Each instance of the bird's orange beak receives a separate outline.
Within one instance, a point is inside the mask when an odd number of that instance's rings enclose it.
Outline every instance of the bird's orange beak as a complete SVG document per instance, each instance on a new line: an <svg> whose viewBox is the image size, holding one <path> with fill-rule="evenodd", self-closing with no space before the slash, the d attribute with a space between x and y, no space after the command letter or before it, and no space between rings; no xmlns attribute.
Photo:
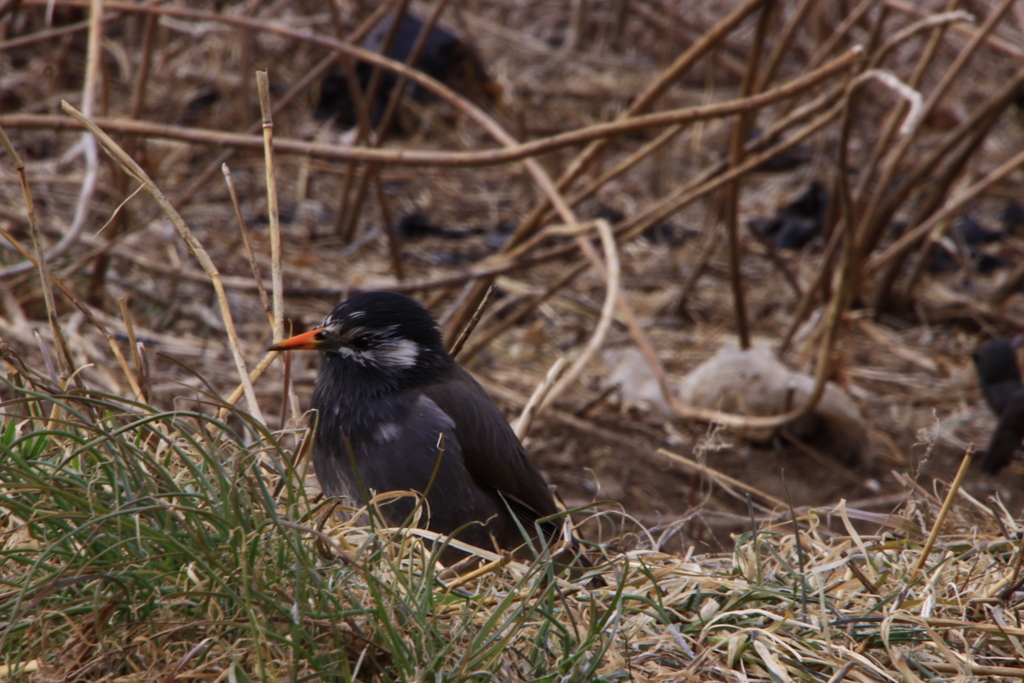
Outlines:
<svg viewBox="0 0 1024 683"><path fill-rule="evenodd" d="M292 337L282 341L270 347L269 350L281 351L294 350L315 350L319 348L323 345L322 341L314 337L326 328L318 328Z"/></svg>

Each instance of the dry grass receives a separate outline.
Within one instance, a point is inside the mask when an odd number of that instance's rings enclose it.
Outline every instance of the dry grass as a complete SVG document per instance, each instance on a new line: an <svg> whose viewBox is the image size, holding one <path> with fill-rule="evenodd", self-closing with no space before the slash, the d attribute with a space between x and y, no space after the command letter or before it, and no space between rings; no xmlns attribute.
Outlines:
<svg viewBox="0 0 1024 683"><path fill-rule="evenodd" d="M8 665L39 662L38 680L247 676L422 678L433 672L485 679L906 679L970 675L1018 677L1023 668L1013 601L1020 560L1013 511L1024 503L1021 477L969 475L950 487L969 443L984 444L993 424L972 378L969 353L983 339L1024 328L1024 242L1013 234L992 248L1009 266L986 274L969 265L951 274L928 273L929 246L906 235L942 240L951 219L967 211L993 228L1007 199L1024 197L1021 172L1024 17L1012 2L973 3L977 16L940 15L942 3L784 1L765 19L758 2L688 3L685 14L661 1L542 3L484 0L445 8L441 21L469 37L505 93L501 108L482 108L409 72L445 100L402 115L416 122L408 137L352 147L312 116L317 69L336 49L371 60L335 37L353 34L372 8L341 1L336 15L317 3L251 3L214 14L184 5L105 3L102 19L90 2L0 4L0 124L23 160L30 206L13 163L0 164L0 227L11 245L0 250L0 335L8 384L0 389L6 450L26 463L5 470L4 646ZM86 505L66 549L32 525L64 508L29 470L52 467L107 426L105 414L159 414L163 432L186 440L209 421L238 436L221 455L202 439L210 463L270 451L289 463L298 449L312 366L259 355L287 323L306 328L350 291L382 287L414 293L434 311L453 340L490 283L499 291L460 356L510 412L519 412L557 357L609 345L640 345L657 375L671 383L729 340L771 344L791 366L844 384L859 402L871 430L872 462L855 471L783 443L754 447L694 419L671 420L602 397L599 362L536 416L529 447L572 508L616 501L583 529L607 547L609 589L549 582L542 567L507 565L453 590L404 552L351 525L330 530L357 564L314 557L313 510L285 466L244 480L269 495L251 497L304 572L275 574L259 610L223 598L248 635L240 640L212 607L196 630L170 625L208 585L170 572L175 600L153 603L149 618L100 621L107 590L66 581L80 533L126 500ZM745 228L749 218L771 215L815 179L835 198L825 236L803 251L774 253ZM318 602L299 632L261 630L261 610L300 594ZM268 158L254 71L269 68L275 192L266 193ZM415 211L465 238L402 239L391 224ZM604 206L622 212L614 247L588 223ZM788 149L807 160L785 174L758 171L762 161ZM180 496L192 484L182 459L154 495ZM63 99L113 137L98 144L59 105ZM666 221L684 238L678 245L650 244L640 234ZM241 233L220 169L227 162L249 238ZM49 252L52 296L28 255ZM117 147L139 165L129 173L104 153ZM97 453L80 471L106 468L117 456ZM38 641L55 618L67 642ZM157 438L133 424L123 443ZM799 544L785 515L791 504L800 522ZM934 522L948 494L955 503L941 526ZM241 375L254 377L242 411ZM941 532L929 553L920 550L933 529ZM213 494L193 514L210 515ZM125 566L148 566L143 551ZM77 404L97 395L92 413ZM919 92L921 111L905 116ZM901 240L888 227L906 223Z"/></svg>

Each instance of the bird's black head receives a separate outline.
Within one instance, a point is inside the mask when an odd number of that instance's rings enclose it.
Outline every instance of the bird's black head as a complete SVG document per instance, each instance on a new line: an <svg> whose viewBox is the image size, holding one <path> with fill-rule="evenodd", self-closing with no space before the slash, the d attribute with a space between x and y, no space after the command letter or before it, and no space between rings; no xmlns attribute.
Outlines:
<svg viewBox="0 0 1024 683"><path fill-rule="evenodd" d="M438 375L453 362L443 348L441 336L430 313L417 302L403 295L389 292L368 292L351 297L334 308L324 320L321 327L274 345L273 350L318 350L324 353L324 364L353 379L356 375L378 384L380 389L408 387L435 381Z"/></svg>

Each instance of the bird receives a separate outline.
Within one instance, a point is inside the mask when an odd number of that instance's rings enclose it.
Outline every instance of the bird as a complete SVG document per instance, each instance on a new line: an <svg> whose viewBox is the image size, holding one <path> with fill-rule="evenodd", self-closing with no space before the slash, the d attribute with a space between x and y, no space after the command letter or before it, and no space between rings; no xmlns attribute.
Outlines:
<svg viewBox="0 0 1024 683"><path fill-rule="evenodd" d="M778 209L774 218L756 218L748 223L757 235L774 243L776 247L783 249L799 250L823 232L830 197L827 190L820 182L812 181L801 195L791 203Z"/></svg>
<svg viewBox="0 0 1024 683"><path fill-rule="evenodd" d="M972 355L976 370L980 387L987 403L996 416L1000 416L1016 395L1024 391L1024 383L1017 360L1014 341L1006 338L995 338L976 348Z"/></svg>
<svg viewBox="0 0 1024 683"><path fill-rule="evenodd" d="M996 428L991 437L988 448L982 461L982 469L989 474L996 474L1012 461L1015 452L1024 448L1024 391L1016 394L1008 403L1000 415Z"/></svg>
<svg viewBox="0 0 1024 683"><path fill-rule="evenodd" d="M495 403L477 381L446 352L434 317L413 298L393 292L364 292L351 297L336 306L317 328L272 345L275 351L318 350L321 355L311 403L315 432L312 454L315 473L326 497L347 497L359 505L366 504L365 492L415 491L424 494L426 504L420 526L484 549L513 551L518 557L533 558L523 534L536 535L536 521L560 513L552 492ZM417 501L411 497L400 497L380 506L381 517L389 526L400 526L411 514ZM558 538L560 526L549 519L539 526L546 541ZM450 563L465 556L450 549L442 553L441 562Z"/></svg>
<svg viewBox="0 0 1024 683"><path fill-rule="evenodd" d="M999 419L981 463L982 468L986 473L995 474L1011 462L1014 452L1021 449L1024 438L1024 384L1015 353L1020 340L996 338L978 347L973 354L980 387L985 398L992 411Z"/></svg>
<svg viewBox="0 0 1024 683"><path fill-rule="evenodd" d="M500 101L502 86L489 77L479 56L469 43L442 26L436 24L428 34L413 68L447 85L455 91L479 104L490 105ZM347 128L356 124L358 120L346 71L333 71L322 80L315 112L316 119L325 120L334 116L337 123ZM426 24L419 16L408 12L403 14L386 53L389 58L399 62L407 62ZM368 102L370 125L376 128L380 122L389 99L400 78L393 72L381 71L380 85L372 102ZM396 16L390 13L362 42L360 47L376 53L383 53ZM355 71L359 87L365 96L374 68L368 63L356 60ZM427 91L418 85L408 84L404 90L415 102L424 103L431 99Z"/></svg>

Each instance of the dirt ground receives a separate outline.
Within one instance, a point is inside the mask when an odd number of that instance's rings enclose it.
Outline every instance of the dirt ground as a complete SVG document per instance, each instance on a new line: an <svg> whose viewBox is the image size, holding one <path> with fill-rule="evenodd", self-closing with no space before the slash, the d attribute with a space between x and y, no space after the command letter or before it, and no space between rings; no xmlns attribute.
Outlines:
<svg viewBox="0 0 1024 683"><path fill-rule="evenodd" d="M996 423L978 388L970 353L986 339L1020 333L1024 304L1019 288L996 306L987 299L1022 261L1024 238L999 220L1008 199L1024 197L1024 177L1017 171L991 187L964 210L1002 237L985 248L1004 263L984 275L973 267L924 274L909 309L891 314L872 309L874 280L862 283L839 328L832 377L853 396L869 432L864 462L847 468L826 452L809 451L780 436L757 445L707 423L667 418L649 406L623 405L602 383L609 369L599 358L531 429L527 447L570 508L607 502L644 526L665 549L728 552L731 535L751 528L745 494L658 452L665 448L796 507L837 505L885 514L899 505L907 488L901 473L941 498L969 443L983 449ZM446 323L465 289L440 282L490 258L541 195L522 164L417 167L385 162L348 238L337 229L348 165L313 154L277 153L275 172L281 214L286 315L297 330L314 326L350 289L398 286L380 203L392 225L417 212L447 234L406 234L400 246L405 281L433 283L413 293ZM518 140L531 140L615 119L680 55L739 3L690 3L684 17L665 2L535 3L482 0L452 4L441 22L469 40L503 93L501 103L484 109ZM137 337L145 343L150 401L162 407L204 405L208 389L225 396L238 385L212 286L158 208L100 153L82 232L52 265L128 349L118 300L125 299ZM328 52L325 47L277 33L219 23L200 13L162 16L148 35L145 14L111 10L96 116L239 134L260 120L254 71L269 67L272 98L279 99ZM83 10L59 1L48 25L44 3L25 2L3 23L0 122L25 161L44 243L51 249L68 231L91 173L76 131L58 124L60 99L80 106L87 62L84 29L28 42L29 37L82 20ZM661 244L642 237L621 245L622 295L639 318L673 384L725 344L738 343L720 195L711 191L667 217ZM270 236L262 149L187 142L182 136L117 132L117 136L187 220L225 279L232 313L251 368L272 338L221 172L193 186L224 150L263 279L270 282ZM779 263L806 289L826 253L822 236L800 250L770 249L746 226L796 198L813 179L832 186L841 128L835 121L798 145L799 163L783 171L745 173L739 198L740 272L753 342L776 347L791 325L799 302ZM464 361L513 418L558 356L575 357L594 331L605 295L604 281L590 268ZM734 118L713 118L690 125L656 152L573 206L580 221L611 208L629 220L727 156ZM1021 66L1022 25L1011 11L971 61L920 134L912 159L934 148ZM4 245L0 338L36 367L46 367L40 347L53 348L37 273L10 272L24 258ZM757 22L748 18L660 99L658 111L736 98ZM403 113L410 131L387 140L385 150L462 151L495 148L487 133L452 106L428 102ZM99 333L60 295L57 312L87 383L123 396L129 391ZM513 307L547 288L580 260L574 253L500 273L497 297L469 342L483 338ZM797 78L857 3L821 3L796 30L771 84ZM1018 104L1008 108L965 164L956 188L976 180L1024 147L1024 120ZM851 179L866 168L895 98L882 87L870 87L850 128ZM346 133L314 117L317 82L274 117L274 136L340 145ZM243 3L233 9L253 21L333 34L330 16L317 2ZM965 489L979 501L997 493L1015 515L1024 507L1024 462L1017 461L997 476L971 470ZM18 177L7 158L0 165L0 228L31 244ZM926 93L974 35L980 21L949 30L922 82ZM659 135L656 128L616 137L577 190ZM279 427L284 371L275 363L255 386L271 426ZM804 327L784 357L792 369L812 373L820 337ZM907 38L884 65L908 80L925 41ZM605 540L636 528L615 511L586 526L588 535ZM917 9L891 11L880 33L889 39L939 3L918 3ZM308 404L315 359L295 358L292 370L300 409ZM541 167L556 178L582 148L573 145L537 156ZM870 43L879 17L869 12L834 49ZM340 21L348 31L369 15L369 3L340 2ZM934 178L928 176L892 218L910 220ZM604 343L609 349L632 346L630 333L618 318ZM779 103L761 110L755 124L765 127L796 105ZM153 50L144 88L136 88L146 44ZM687 283L707 245L711 256L683 300ZM781 2L779 22L795 18L796 2ZM769 519L771 508L755 495L757 520ZM815 302L807 319L818 320L825 309L825 296ZM996 4L972 3L983 18ZM897 239L887 234L876 246L880 251ZM412 3L423 17L433 5Z"/></svg>

